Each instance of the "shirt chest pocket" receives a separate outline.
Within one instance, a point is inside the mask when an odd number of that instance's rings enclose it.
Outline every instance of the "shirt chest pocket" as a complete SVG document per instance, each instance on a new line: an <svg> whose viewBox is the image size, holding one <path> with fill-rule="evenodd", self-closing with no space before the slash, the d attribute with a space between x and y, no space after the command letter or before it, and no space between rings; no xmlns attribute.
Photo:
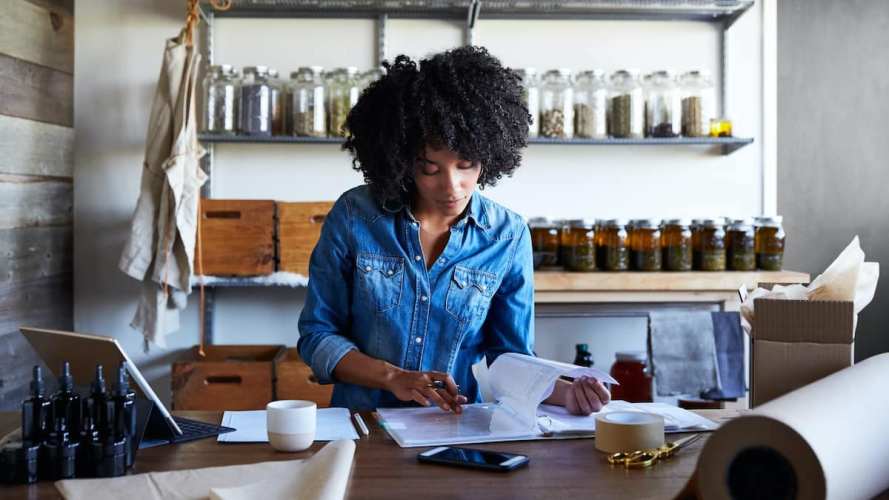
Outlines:
<svg viewBox="0 0 889 500"><path fill-rule="evenodd" d="M358 254L356 262L356 273L365 297L377 312L385 312L397 306L400 301L404 276L404 259L400 257L392 257L369 254Z"/></svg>
<svg viewBox="0 0 889 500"><path fill-rule="evenodd" d="M460 321L469 321L477 317L483 317L487 311L494 293L497 279L496 275L483 271L457 266L454 271L453 276L449 284L446 300L446 311Z"/></svg>

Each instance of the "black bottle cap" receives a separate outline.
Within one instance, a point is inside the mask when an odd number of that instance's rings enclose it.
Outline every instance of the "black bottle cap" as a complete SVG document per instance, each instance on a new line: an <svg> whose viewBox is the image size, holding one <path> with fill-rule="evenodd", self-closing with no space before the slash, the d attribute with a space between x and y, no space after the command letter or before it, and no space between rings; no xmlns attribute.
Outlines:
<svg viewBox="0 0 889 500"><path fill-rule="evenodd" d="M118 376L114 391L114 396L125 396L128 394L129 390L128 376L126 368L126 363L124 360L120 365L118 371Z"/></svg>
<svg viewBox="0 0 889 500"><path fill-rule="evenodd" d="M65 361L63 365L62 373L59 379L59 386L60 390L65 392L69 392L73 390L73 378L70 372L70 365L68 361Z"/></svg>
<svg viewBox="0 0 889 500"><path fill-rule="evenodd" d="M45 392L45 384L44 382L41 368L37 364L33 368L33 378L30 387L32 396L43 396Z"/></svg>
<svg viewBox="0 0 889 500"><path fill-rule="evenodd" d="M589 345L584 343L582 344L576 344L576 351L581 352L586 352L589 350L588 346Z"/></svg>
<svg viewBox="0 0 889 500"><path fill-rule="evenodd" d="M96 365L95 379L92 384L91 389L91 394L106 394L106 385L103 372L103 365Z"/></svg>

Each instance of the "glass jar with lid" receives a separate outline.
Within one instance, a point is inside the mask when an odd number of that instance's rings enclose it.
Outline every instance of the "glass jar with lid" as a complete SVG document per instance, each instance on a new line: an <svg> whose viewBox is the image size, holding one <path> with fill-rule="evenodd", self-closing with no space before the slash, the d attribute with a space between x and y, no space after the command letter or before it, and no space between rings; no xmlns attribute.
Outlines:
<svg viewBox="0 0 889 500"><path fill-rule="evenodd" d="M358 70L354 67L334 69L327 77L327 101L328 135L332 137L346 137L346 120L351 109L357 102L359 95L359 83L357 78Z"/></svg>
<svg viewBox="0 0 889 500"><path fill-rule="evenodd" d="M681 97L682 119L682 135L688 137L703 137L709 135L711 119L716 118L716 100L714 84L708 71L694 70L681 75L679 81Z"/></svg>
<svg viewBox="0 0 889 500"><path fill-rule="evenodd" d="M574 134L573 127L574 123L573 114L573 93L571 77L571 71L567 69L549 70L542 77L541 91L540 117L539 136L553 138L572 138Z"/></svg>
<svg viewBox="0 0 889 500"><path fill-rule="evenodd" d="M376 68L372 68L359 74L358 78L359 88L359 94L371 84L381 78L385 74L385 70L381 66Z"/></svg>
<svg viewBox="0 0 889 500"><path fill-rule="evenodd" d="M628 245L628 235L626 229L627 220L623 219L606 219L601 222L599 235L597 239L596 254L596 264L598 269L608 271L623 271L627 270L629 266Z"/></svg>
<svg viewBox="0 0 889 500"><path fill-rule="evenodd" d="M528 222L531 234L534 268L534 270L557 265L560 250L561 228L555 224L552 220L546 217L533 217Z"/></svg>
<svg viewBox="0 0 889 500"><path fill-rule="evenodd" d="M749 218L733 219L727 227L725 240L727 268L734 271L752 271L756 269L755 239L755 233L752 222Z"/></svg>
<svg viewBox="0 0 889 500"><path fill-rule="evenodd" d="M272 96L272 85L270 81L268 66L251 66L243 68L243 76L240 89L239 112L240 125L239 130L242 134L253 136L272 136L272 113L273 109Z"/></svg>
<svg viewBox="0 0 889 500"><path fill-rule="evenodd" d="M570 271L587 272L596 270L595 254L596 252L595 241L594 221L585 219L575 219L568 221L568 249L565 253L566 259L564 263L566 269Z"/></svg>
<svg viewBox="0 0 889 500"><path fill-rule="evenodd" d="M652 377L647 367L647 353L643 351L630 351L622 352L618 351L616 355L616 359L610 370L611 376L618 381L619 385L614 385L610 388L612 400L619 400L636 403L653 401Z"/></svg>
<svg viewBox="0 0 889 500"><path fill-rule="evenodd" d="M571 219L559 219L554 221L560 230L560 241L559 250L558 265L565 266L569 258L568 253L570 250L571 237L570 228Z"/></svg>
<svg viewBox="0 0 889 500"><path fill-rule="evenodd" d="M207 132L221 134L236 134L238 126L237 120L239 85L238 76L232 65L223 64L210 66L209 70L203 81L204 101L203 130Z"/></svg>
<svg viewBox="0 0 889 500"><path fill-rule="evenodd" d="M697 270L708 271L726 271L726 265L725 234L724 225L724 220L720 218L712 218L710 219L703 219L697 230L698 234L699 256L695 259L699 264Z"/></svg>
<svg viewBox="0 0 889 500"><path fill-rule="evenodd" d="M286 134L287 128L287 114L286 110L287 94L287 85L280 79L277 69L269 68L269 80L271 87L270 97L272 108L271 112L272 130L272 135L282 135Z"/></svg>
<svg viewBox="0 0 889 500"><path fill-rule="evenodd" d="M681 128L681 105L679 88L673 73L666 70L662 70L651 73L645 77L645 93L646 131L645 135L649 137L669 138L678 136Z"/></svg>
<svg viewBox="0 0 889 500"><path fill-rule="evenodd" d="M575 137L586 138L603 138L607 136L607 87L604 80L604 72L600 70L583 71L576 76L574 87L574 116L575 120L574 133Z"/></svg>
<svg viewBox="0 0 889 500"><path fill-rule="evenodd" d="M608 117L609 123L608 127L610 135L617 138L641 138L644 134L644 100L643 91L639 81L638 71L633 70L618 70L611 75L609 83Z"/></svg>
<svg viewBox="0 0 889 500"><path fill-rule="evenodd" d="M289 91L291 134L295 136L312 137L322 137L326 136L325 88L323 80L323 68L318 66L302 67L291 73L291 79Z"/></svg>
<svg viewBox="0 0 889 500"><path fill-rule="evenodd" d="M783 259L786 239L786 235L783 226L783 217L777 216L757 217L756 224L755 245L757 268L768 271L780 271L783 266Z"/></svg>
<svg viewBox="0 0 889 500"><path fill-rule="evenodd" d="M631 229L629 231L630 263L630 269L637 271L660 271L662 267L660 242L661 238L660 222L653 219L635 219L630 222Z"/></svg>
<svg viewBox="0 0 889 500"><path fill-rule="evenodd" d="M536 69L531 67L515 70L521 81L523 90L522 97L525 104L531 117L531 122L529 126L529 137L537 137L539 134L540 122L540 81Z"/></svg>
<svg viewBox="0 0 889 500"><path fill-rule="evenodd" d="M692 234L689 221L683 218L665 219L661 235L661 243L662 261L663 269L667 271L690 271L692 268Z"/></svg>

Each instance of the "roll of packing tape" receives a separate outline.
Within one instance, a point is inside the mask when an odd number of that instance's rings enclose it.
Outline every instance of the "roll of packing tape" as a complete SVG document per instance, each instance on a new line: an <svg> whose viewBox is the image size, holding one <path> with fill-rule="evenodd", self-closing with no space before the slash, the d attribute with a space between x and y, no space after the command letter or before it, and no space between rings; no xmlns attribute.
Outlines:
<svg viewBox="0 0 889 500"><path fill-rule="evenodd" d="M635 412L612 412L596 415L596 449L607 453L628 452L657 448L664 445L664 421L662 416L647 413Z"/></svg>

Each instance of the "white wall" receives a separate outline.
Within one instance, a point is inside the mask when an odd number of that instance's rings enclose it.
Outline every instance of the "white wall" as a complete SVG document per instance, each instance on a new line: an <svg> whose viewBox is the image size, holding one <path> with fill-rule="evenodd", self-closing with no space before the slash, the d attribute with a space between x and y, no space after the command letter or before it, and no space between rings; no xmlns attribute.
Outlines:
<svg viewBox="0 0 889 500"><path fill-rule="evenodd" d="M176 350L195 344L198 338L197 309L193 303L182 319L182 330L171 337L171 350L142 353L141 339L128 325L138 297L138 285L115 269L137 197L148 115L165 39L174 36L182 25L182 1L171 0L94 1L77 3L75 98L75 326L80 331L117 336L164 395L168 394L168 365ZM761 15L759 4L733 26L730 39L731 109L737 135L754 136L757 142L729 156L719 156L705 149L669 147L598 147L533 145L527 149L524 163L515 176L485 194L525 215L578 216L679 216L759 214L762 206ZM480 20L475 43L485 45L507 65L582 69L631 67L643 70L705 68L718 75L719 33L712 25L688 22L490 21ZM218 19L215 38L216 61L235 65L268 64L286 73L301 65L370 67L374 61L374 24L365 20L274 20ZM350 167L349 158L334 145L217 145L214 178L214 197L265 198L293 201L331 199L362 180ZM297 343L296 325L304 294L303 290L233 289L218 292L216 340L220 343ZM437 21L391 20L388 57L403 53L418 57L462 43L460 24ZM608 366L616 348L641 347L638 321L597 320L603 353L596 352L597 364ZM558 339L541 328L537 338L543 352L567 352L558 346L577 339ZM595 353L598 342L589 340Z"/></svg>

